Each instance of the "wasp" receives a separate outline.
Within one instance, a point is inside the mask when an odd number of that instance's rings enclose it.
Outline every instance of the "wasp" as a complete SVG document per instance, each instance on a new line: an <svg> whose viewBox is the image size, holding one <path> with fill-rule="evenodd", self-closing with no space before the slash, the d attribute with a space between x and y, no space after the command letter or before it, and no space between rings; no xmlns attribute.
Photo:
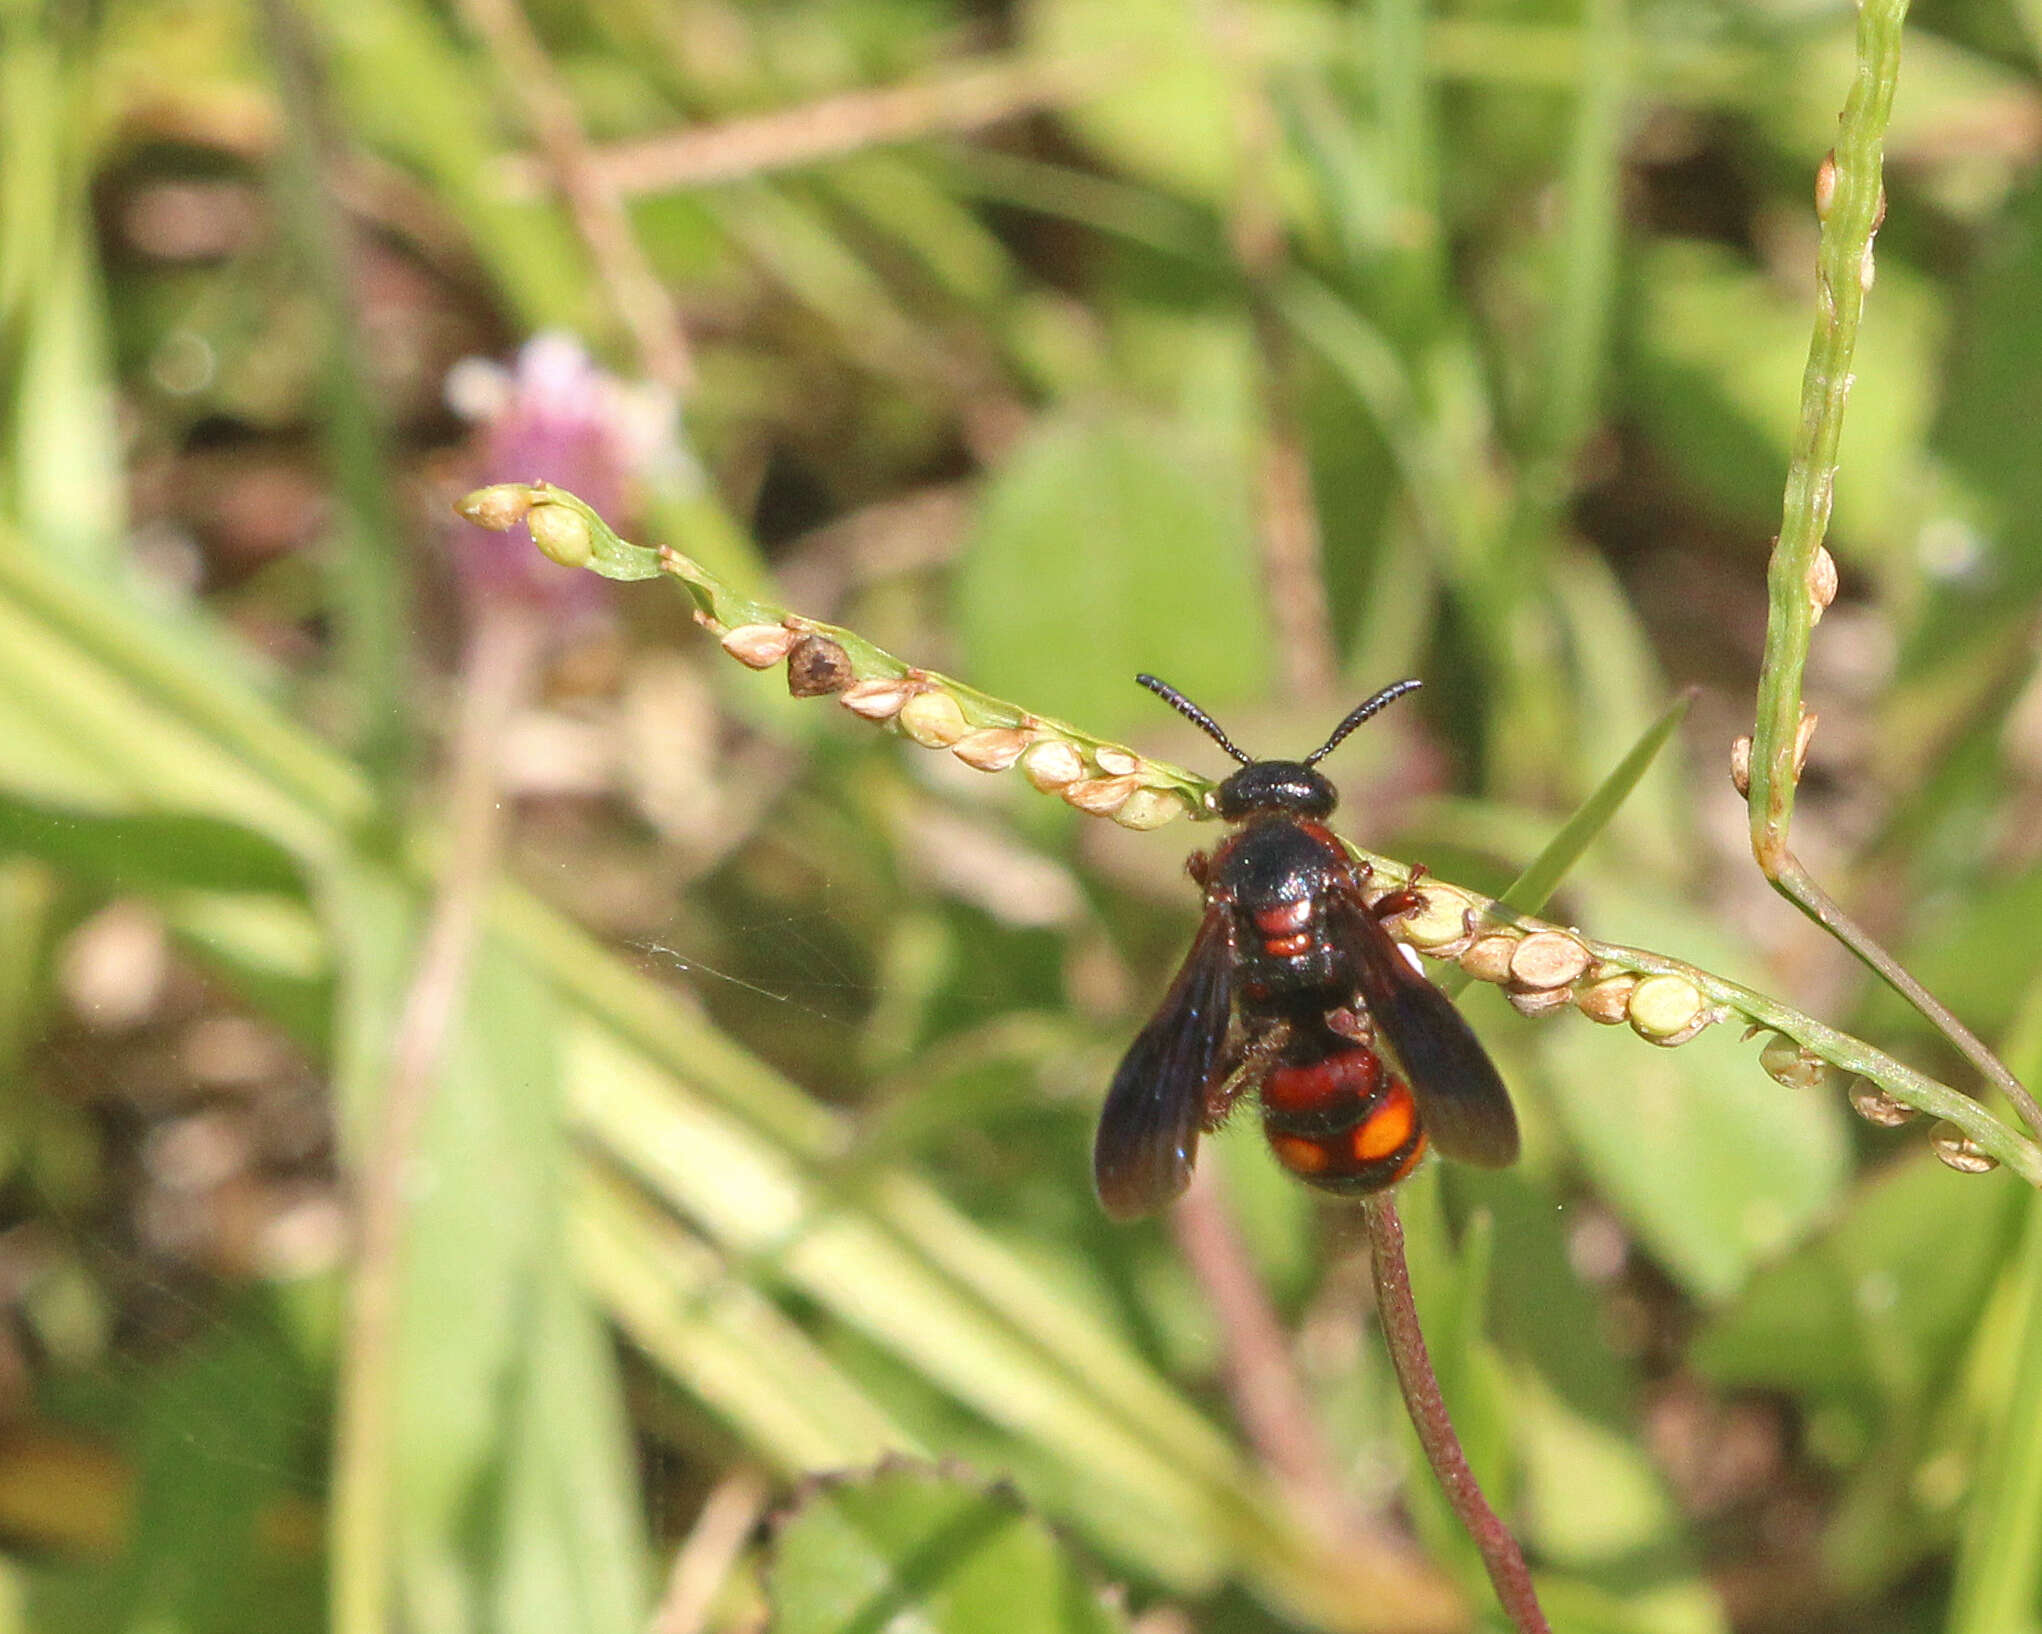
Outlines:
<svg viewBox="0 0 2042 1634"><path fill-rule="evenodd" d="M1111 1082L1094 1143L1094 1176L1102 1207L1116 1220L1134 1219L1168 1206L1188 1186L1200 1135L1218 1128L1241 1095L1258 1090L1265 1133L1279 1162L1302 1181L1345 1196L1376 1192L1407 1176L1430 1144L1449 1157L1487 1167L1507 1166L1519 1155L1519 1135L1510 1097L1493 1063L1450 1000L1421 973L1415 955L1392 939L1383 922L1422 907L1423 895L1408 886L1367 900L1368 864L1355 862L1325 823L1337 804L1336 790L1316 766L1359 725L1421 684L1413 678L1388 685L1348 714L1320 747L1301 761L1255 759L1239 750L1206 712L1166 683L1144 673L1136 680L1193 722L1241 765L1208 796L1213 812L1238 828L1210 854L1194 853L1187 868L1204 893L1203 917L1189 953L1156 1013L1132 1043Z"/></svg>

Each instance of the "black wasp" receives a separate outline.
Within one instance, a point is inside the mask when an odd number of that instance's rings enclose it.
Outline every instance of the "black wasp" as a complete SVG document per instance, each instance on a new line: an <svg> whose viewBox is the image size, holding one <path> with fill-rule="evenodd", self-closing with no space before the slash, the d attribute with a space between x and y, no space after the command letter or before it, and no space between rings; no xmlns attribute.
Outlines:
<svg viewBox="0 0 2042 1634"><path fill-rule="evenodd" d="M1362 894L1368 875L1323 823L1336 805L1336 790L1315 766L1363 722L1420 682L1395 682L1354 709L1304 761L1255 760L1240 751L1202 708L1151 675L1136 678L1201 728L1242 765L1210 797L1217 815L1241 827L1211 854L1193 853L1188 870L1204 892L1204 917L1189 954L1158 1011L1134 1041L1113 1078L1098 1128L1093 1159L1097 1192L1108 1215L1127 1220L1162 1209L1186 1189L1201 1132L1216 1129L1242 1093L1259 1088L1265 1132L1279 1161L1299 1179L1350 1196L1384 1189L1410 1173L1429 1142L1450 1157L1493 1168L1513 1162L1520 1147L1515 1115L1500 1076L1463 1018L1383 928L1383 921L1422 906L1422 895L1406 886L1369 903Z"/></svg>

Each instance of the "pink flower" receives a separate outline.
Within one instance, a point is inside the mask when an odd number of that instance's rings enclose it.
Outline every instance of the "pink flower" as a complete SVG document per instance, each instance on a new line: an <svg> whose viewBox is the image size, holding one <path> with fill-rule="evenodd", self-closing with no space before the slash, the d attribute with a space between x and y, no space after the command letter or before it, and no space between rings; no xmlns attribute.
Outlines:
<svg viewBox="0 0 2042 1634"><path fill-rule="evenodd" d="M445 390L450 407L477 426L464 484L547 481L578 495L620 531L628 531L639 481L658 467L684 458L675 439L676 409L668 393L648 385L627 385L597 367L577 339L562 332L542 332L527 341L510 370L488 359L467 358L450 370ZM505 596L546 608L564 621L589 616L605 603L605 586L595 574L559 566L539 553L523 523L501 534L456 521L452 541L456 571L466 596L477 602Z"/></svg>

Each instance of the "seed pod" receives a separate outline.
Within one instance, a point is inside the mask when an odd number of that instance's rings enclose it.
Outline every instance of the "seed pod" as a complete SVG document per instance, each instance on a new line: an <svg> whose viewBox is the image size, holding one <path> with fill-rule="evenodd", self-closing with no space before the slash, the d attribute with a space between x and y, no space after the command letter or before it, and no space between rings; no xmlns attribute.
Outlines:
<svg viewBox="0 0 2042 1634"><path fill-rule="evenodd" d="M593 544L588 523L581 513L568 506L556 504L542 504L531 507L525 519L534 542L548 558L565 567L580 567L586 565L593 555Z"/></svg>
<svg viewBox="0 0 2042 1634"><path fill-rule="evenodd" d="M1155 829L1185 814L1188 808L1184 799L1174 791L1138 786L1112 814L1113 820L1124 827L1139 831Z"/></svg>
<svg viewBox="0 0 2042 1634"><path fill-rule="evenodd" d="M1584 1015L1593 1021L1607 1025L1622 1023L1628 1018L1628 1005L1638 979L1629 973L1621 973L1594 982L1575 991L1575 1003Z"/></svg>
<svg viewBox="0 0 2042 1634"><path fill-rule="evenodd" d="M531 490L523 484L498 484L473 491L457 503L456 510L468 521L492 531L505 531L526 518L532 507Z"/></svg>
<svg viewBox="0 0 2042 1634"><path fill-rule="evenodd" d="M1762 1068L1776 1081L1787 1087L1808 1090L1821 1086L1830 1074L1829 1064L1813 1051L1782 1034L1774 1033L1760 1049L1759 1058Z"/></svg>
<svg viewBox="0 0 2042 1634"><path fill-rule="evenodd" d="M1750 772L1752 748L1752 741L1750 735L1739 735L1732 743L1730 757L1730 774L1733 785L1739 795L1748 799L1750 791Z"/></svg>
<svg viewBox="0 0 2042 1634"><path fill-rule="evenodd" d="M1138 781L1132 774L1108 778L1081 779L1065 785L1060 792L1063 798L1074 807L1091 815L1113 815L1138 788Z"/></svg>
<svg viewBox="0 0 2042 1634"><path fill-rule="evenodd" d="M795 640L795 633L779 624L754 624L733 628L722 637L721 644L730 655L753 669L765 669L785 659Z"/></svg>
<svg viewBox="0 0 2042 1634"><path fill-rule="evenodd" d="M1946 1121L1937 1124L1930 1136L1930 1142L1938 1158L1952 1169L1962 1173L1977 1174L1989 1172L1999 1166L1999 1160L1986 1151L1956 1125Z"/></svg>
<svg viewBox="0 0 2042 1634"><path fill-rule="evenodd" d="M1862 293L1868 294L1872 291L1875 281L1875 261L1872 244L1868 241L1862 254L1859 272L1859 279Z"/></svg>
<svg viewBox="0 0 2042 1634"><path fill-rule="evenodd" d="M903 679L873 678L852 685L839 695L839 700L846 708L868 720L885 721L897 716L915 690L914 684Z"/></svg>
<svg viewBox="0 0 2042 1634"><path fill-rule="evenodd" d="M1505 989L1505 997L1520 1013L1528 1017L1536 1018L1567 1007L1572 1001L1573 995L1570 987L1560 987L1532 990Z"/></svg>
<svg viewBox="0 0 2042 1634"><path fill-rule="evenodd" d="M1839 588L1839 572L1835 559L1826 546L1818 545L1811 560L1808 577L1808 587L1813 617L1818 622L1824 610L1834 601Z"/></svg>
<svg viewBox="0 0 2042 1634"><path fill-rule="evenodd" d="M952 746L952 753L963 762L981 771L994 772L1005 770L1013 765L1034 740L1031 732L1020 728L987 728L969 733Z"/></svg>
<svg viewBox="0 0 2042 1634"><path fill-rule="evenodd" d="M1918 1110L1900 1101L1883 1088L1867 1080L1859 1079L1853 1083L1849 1093L1849 1100L1853 1110L1861 1119L1881 1127L1899 1127L1921 1116Z"/></svg>
<svg viewBox="0 0 2042 1634"><path fill-rule="evenodd" d="M1522 989L1540 991L1563 988L1575 981L1588 969L1591 959L1587 949L1575 938L1559 930L1541 930L1528 935L1518 942L1510 957L1509 974L1511 981Z"/></svg>
<svg viewBox="0 0 2042 1634"><path fill-rule="evenodd" d="M1709 1015L1702 995L1688 979L1669 973L1656 973L1642 978L1632 993L1626 1010L1633 1029L1650 1042L1670 1046L1684 1043L1708 1023Z"/></svg>
<svg viewBox="0 0 2042 1634"><path fill-rule="evenodd" d="M851 661L843 646L830 637L810 631L799 634L787 654L788 691L795 697L823 696L841 692L852 684L854 673Z"/></svg>
<svg viewBox="0 0 2042 1634"><path fill-rule="evenodd" d="M1838 184L1838 169L1833 149L1824 158L1818 168L1815 189L1815 204L1819 220L1826 220L1832 208Z"/></svg>
<svg viewBox="0 0 2042 1634"><path fill-rule="evenodd" d="M1509 981L1511 959L1515 951L1518 939L1509 934L1493 933L1478 938L1460 954L1458 962L1462 968L1477 979L1494 983Z"/></svg>
<svg viewBox="0 0 2042 1634"><path fill-rule="evenodd" d="M1021 757L1020 764L1025 776L1039 792L1055 793L1082 777L1084 769L1082 757L1074 746L1062 739L1044 739L1031 746Z"/></svg>
<svg viewBox="0 0 2042 1634"><path fill-rule="evenodd" d="M904 703L897 717L902 732L916 742L931 748L947 748L961 740L970 730L961 708L948 693L933 689L918 692Z"/></svg>
<svg viewBox="0 0 2042 1634"><path fill-rule="evenodd" d="M1110 776L1121 776L1136 772L1141 764L1139 758L1130 752L1113 746L1104 746L1094 751L1093 759L1101 771Z"/></svg>
<svg viewBox="0 0 2042 1634"><path fill-rule="evenodd" d="M1464 893L1438 884L1427 884L1420 892L1422 903L1417 909L1401 918L1399 933L1405 940L1425 951L1453 958L1466 949L1472 940L1469 928L1473 904Z"/></svg>

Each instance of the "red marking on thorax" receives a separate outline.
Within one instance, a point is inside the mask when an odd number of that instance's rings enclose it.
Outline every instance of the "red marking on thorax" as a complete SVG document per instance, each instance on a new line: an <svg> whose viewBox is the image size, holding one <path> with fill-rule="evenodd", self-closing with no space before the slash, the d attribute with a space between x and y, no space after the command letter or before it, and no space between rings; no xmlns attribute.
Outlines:
<svg viewBox="0 0 2042 1634"><path fill-rule="evenodd" d="M1301 897L1296 900L1255 909L1252 916L1255 926L1267 937L1273 938L1296 934L1306 929L1311 919L1313 904L1309 897Z"/></svg>

